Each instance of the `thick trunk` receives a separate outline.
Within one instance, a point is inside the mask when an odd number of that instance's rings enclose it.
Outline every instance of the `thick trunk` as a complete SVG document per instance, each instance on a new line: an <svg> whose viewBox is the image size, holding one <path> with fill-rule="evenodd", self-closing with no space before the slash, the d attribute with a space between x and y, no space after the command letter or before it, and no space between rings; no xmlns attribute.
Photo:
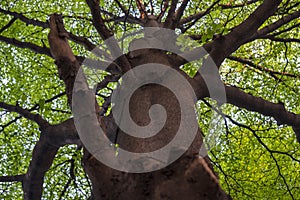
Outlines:
<svg viewBox="0 0 300 200"><path fill-rule="evenodd" d="M211 174L211 168L208 167L207 161L198 157L184 155L171 165L163 169L153 172L137 174L121 172L110 168L104 165L91 157L85 156L84 161L85 169L88 174L93 186L92 195L92 199L98 200L117 200L129 199L136 200L147 199L151 200L158 199L183 200L181 199L197 200L201 199L221 200L230 199L220 187L214 174Z"/></svg>
<svg viewBox="0 0 300 200"><path fill-rule="evenodd" d="M83 160L85 169L93 185L93 198L97 200L99 199L103 200L144 199L170 199L174 200L191 199L189 200L210 199L214 200L221 199L230 199L220 187L218 180L212 169L209 161L207 157L204 159L199 156L199 150L202 143L201 133L199 129L192 144L183 156L167 167L153 172L145 173L127 173L118 171L107 166L101 163L86 151ZM119 130L117 141L121 148L135 152L146 152L155 150L161 148L172 140L178 129L181 118L179 104L174 94L164 87L152 84L144 86L137 90L131 98L130 107L130 112L131 116L136 123L141 126L147 125L150 121L148 114L150 106L157 103L161 104L166 110L168 118L162 130L155 136L145 139L138 139L131 137Z"/></svg>

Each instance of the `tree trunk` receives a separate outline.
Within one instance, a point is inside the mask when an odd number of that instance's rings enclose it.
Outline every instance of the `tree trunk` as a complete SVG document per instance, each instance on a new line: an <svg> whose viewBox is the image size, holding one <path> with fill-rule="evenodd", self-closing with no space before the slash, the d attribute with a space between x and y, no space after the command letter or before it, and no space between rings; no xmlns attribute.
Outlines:
<svg viewBox="0 0 300 200"><path fill-rule="evenodd" d="M219 199L231 199L220 187L216 174L214 173L208 157L202 158L198 155L202 142L201 132L199 128L196 136L192 144L182 156L170 165L166 167L156 171L145 173L131 173L121 172L111 168L101 163L85 149L83 161L85 169L92 183L93 188L92 193L92 199L101 200L107 199L111 200L136 199L166 199L175 200L190 199L188 200L210 199L214 200ZM145 126L149 124L151 120L148 114L150 107L154 104L160 104L165 108L167 115L167 119L164 126L155 136L144 139L138 139L125 134L122 130L117 131L117 142L121 148L133 152L147 152L162 148L165 145L170 142L177 132L182 117L179 102L175 95L168 88L155 84L149 84L141 87L131 96L129 107L131 118L140 126ZM151 52L148 56L142 56L144 60L138 59L135 61L131 58L131 65L136 66L150 62L155 58L156 63L162 63L167 64L161 53L154 56L155 52ZM185 98L190 98L185 90L179 95ZM108 122L112 120L112 117L107 117ZM193 111L193 117L196 121L196 115ZM194 104L189 105L193 110ZM168 63L169 67L172 64Z"/></svg>

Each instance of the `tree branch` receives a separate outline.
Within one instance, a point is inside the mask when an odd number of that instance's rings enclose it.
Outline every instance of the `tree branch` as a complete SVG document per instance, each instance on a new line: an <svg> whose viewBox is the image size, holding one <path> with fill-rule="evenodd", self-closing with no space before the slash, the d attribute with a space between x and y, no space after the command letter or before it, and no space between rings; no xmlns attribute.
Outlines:
<svg viewBox="0 0 300 200"><path fill-rule="evenodd" d="M274 78L277 80L279 79L274 75L281 75L288 76L294 78L300 78L300 75L291 74L286 72L279 72L266 68L263 67L259 65L254 64L251 60L249 60L242 58L233 56L229 56L228 59L239 62L243 64L249 65L250 66L256 69L259 69L260 71L264 71L268 73Z"/></svg>
<svg viewBox="0 0 300 200"><path fill-rule="evenodd" d="M268 39L275 42L279 42L288 43L293 42L300 43L300 39L296 38L281 38L275 37L271 35L267 35L260 38L267 39Z"/></svg>
<svg viewBox="0 0 300 200"><path fill-rule="evenodd" d="M0 10L1 13L10 15L17 19L19 19L27 24L31 24L37 26L45 28L49 28L49 26L47 22L43 22L38 20L32 19L29 18L20 13L10 11L2 9L1 7Z"/></svg>
<svg viewBox="0 0 300 200"><path fill-rule="evenodd" d="M24 175L16 175L12 176L0 176L0 182L22 182L24 178Z"/></svg>
<svg viewBox="0 0 300 200"><path fill-rule="evenodd" d="M231 32L224 36L214 40L213 49L210 54L217 66L220 66L224 59L239 48L243 44L247 42L256 32L261 25L271 16L273 15L278 7L282 0L265 0L248 18L239 25L234 28Z"/></svg>
<svg viewBox="0 0 300 200"><path fill-rule="evenodd" d="M50 49L46 47L42 47L29 42L24 42L17 40L13 38L10 38L3 36L0 35L0 41L2 41L8 44L14 45L14 46L22 48L26 48L32 50L32 51L37 53L46 55L52 57L50 51Z"/></svg>
<svg viewBox="0 0 300 200"><path fill-rule="evenodd" d="M18 19L14 17L15 18L13 18L4 26L0 29L0 34L11 26L11 25Z"/></svg>
<svg viewBox="0 0 300 200"><path fill-rule="evenodd" d="M158 22L161 22L161 20L164 15L166 11L169 6L169 0L165 0L161 2L161 12L159 14L157 18Z"/></svg>
<svg viewBox="0 0 300 200"><path fill-rule="evenodd" d="M179 0L172 0L171 5L169 9L168 14L164 23L163 22L163 27L166 28L170 28L173 22L174 17L176 8L178 1Z"/></svg>
<svg viewBox="0 0 300 200"><path fill-rule="evenodd" d="M49 169L52 164L56 154L59 148L67 144L74 144L81 145L74 123L73 118L68 120L61 123L61 124L49 126L44 130L42 131L41 136L39 140L35 146L32 155L32 159L29 166L26 174L23 181L24 200L40 200L42 195L44 178L45 174Z"/></svg>
<svg viewBox="0 0 300 200"><path fill-rule="evenodd" d="M0 8L0 12L1 11L14 17L9 23L0 30L0 33L4 30L8 28L16 19L19 19L27 24L31 24L37 26L45 28L49 28L49 23L36 20L25 17L24 15L20 13L7 11ZM69 34L69 39L78 44L82 45L89 51L90 51L94 50L97 46L88 40L86 37L80 36L75 35L70 32L67 32L68 36ZM100 49L97 49L96 53L98 54L96 55L106 56L104 57L109 58L112 56L110 56L106 53L104 51L100 51ZM13 38L7 38L6 41L13 40ZM47 55L49 56L48 52L43 53ZM11 42L12 44L16 46L12 41ZM36 52L35 50L31 48L33 50ZM34 48L37 49L37 47ZM1 37L0 39L1 41Z"/></svg>
<svg viewBox="0 0 300 200"><path fill-rule="evenodd" d="M114 38L112 38L110 40L106 40L114 35L113 34L109 29L108 31L108 29L104 23L104 21L101 16L101 13L99 5L99 1L90 0L86 0L87 3L90 8L92 16L93 16L93 23L97 31L108 47L113 57L116 58L121 57L117 60L121 63L117 63L120 65L118 66L122 66L122 72L124 73L130 70L131 66L129 62L125 56L123 55L121 50L117 42Z"/></svg>
<svg viewBox="0 0 300 200"><path fill-rule="evenodd" d="M243 7L246 5L250 5L257 2L259 0L250 0L244 3L236 4L227 3L229 4L220 4L219 7L220 5L222 9L229 9Z"/></svg>
<svg viewBox="0 0 300 200"><path fill-rule="evenodd" d="M175 16L173 22L171 26L171 29L175 29L178 25L180 20L182 17L186 7L189 1L190 0L183 0L183 1L178 9L175 14Z"/></svg>
<svg viewBox="0 0 300 200"><path fill-rule="evenodd" d="M20 116L19 116L14 119L3 125L1 125L2 130L1 128L0 132L1 131L6 127L15 122L22 117ZM51 102L56 99L64 95L65 95L65 93L61 93L57 95L56 95L49 99L45 100L45 103L47 103ZM36 110L38 108L39 104L35 104L34 106L27 110L30 112Z"/></svg>
<svg viewBox="0 0 300 200"><path fill-rule="evenodd" d="M145 6L142 0L136 0L137 6L139 10L140 14L140 18L142 19L146 19L148 15L147 14Z"/></svg>
<svg viewBox="0 0 300 200"><path fill-rule="evenodd" d="M265 35L274 31L282 26L295 19L299 17L300 15L300 9L299 11L295 11L295 12L291 14L286 16L279 20L257 31L248 41L251 41L260 37L265 36Z"/></svg>
<svg viewBox="0 0 300 200"><path fill-rule="evenodd" d="M210 13L210 12L214 6L220 2L220 0L218 0L216 1L205 10L204 12L200 12L182 19L183 20L180 20L179 24L181 25L191 22L188 26L184 28L182 32L184 33L185 32L190 28L200 19L204 16Z"/></svg>
<svg viewBox="0 0 300 200"><path fill-rule="evenodd" d="M201 48L203 48L208 52L215 63L217 67L220 67L224 59L230 55L235 51L242 45L249 41L250 38L256 33L258 28L272 15L274 14L278 6L282 0L265 0L248 18L239 25L234 28L231 32L226 35L217 37L216 39L212 41L207 43L202 47L195 48L189 52L185 53L184 57L188 57L190 61L199 59L202 57L198 52L202 52ZM185 64L186 62L185 60L180 64ZM194 77L197 78L197 75Z"/></svg>
<svg viewBox="0 0 300 200"><path fill-rule="evenodd" d="M14 105L7 104L3 102L0 102L0 108L2 108L11 112L15 112L21 115L27 119L28 119L35 122L39 125L40 128L45 128L43 127L49 126L49 123L38 114L34 114L27 110L17 105L14 106Z"/></svg>
<svg viewBox="0 0 300 200"><path fill-rule="evenodd" d="M273 103L263 99L259 97L256 97L246 93L238 88L234 87L225 86L227 98L227 102L236 106L247 109L247 110L257 112L262 114L266 116L269 116L274 117L277 122L277 124L284 124L288 125L292 127L296 135L298 141L300 144L300 115L287 111L281 103Z"/></svg>
<svg viewBox="0 0 300 200"><path fill-rule="evenodd" d="M128 10L121 4L119 0L114 0L117 4L121 10L122 10L125 15L128 13Z"/></svg>

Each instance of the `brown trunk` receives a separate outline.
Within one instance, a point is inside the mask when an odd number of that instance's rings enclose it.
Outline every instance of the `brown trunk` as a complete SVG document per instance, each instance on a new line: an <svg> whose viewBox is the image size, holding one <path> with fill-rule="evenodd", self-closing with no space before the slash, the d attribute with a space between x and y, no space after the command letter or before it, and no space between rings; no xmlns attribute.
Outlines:
<svg viewBox="0 0 300 200"><path fill-rule="evenodd" d="M146 199L181 199L197 200L202 199L230 199L220 187L218 180L211 166L208 158L204 158L199 157L199 150L202 143L201 131L199 130L192 144L183 156L167 167L153 172L145 173L127 173L118 171L107 166L101 163L86 151L83 160L85 169L93 185L93 199L101 200ZM152 104L160 104L165 108L167 115L167 120L162 130L154 136L146 139L137 139L127 135L123 132L119 131L117 137L117 142L122 148L132 152L146 152L158 149L170 142L176 133L180 124L181 116L179 103L175 95L168 89L162 86L154 84L147 84L135 91L130 101L130 113L132 118L138 125L143 126L148 125L150 121L148 113ZM141 56L145 60L137 59L138 60L131 59L132 65L135 66L145 63L153 62L167 64L171 66L163 57L161 51L155 56L155 52L148 53L147 56ZM181 96L189 99L189 95L183 90ZM196 115L192 116L196 119ZM188 105L193 107L195 105Z"/></svg>

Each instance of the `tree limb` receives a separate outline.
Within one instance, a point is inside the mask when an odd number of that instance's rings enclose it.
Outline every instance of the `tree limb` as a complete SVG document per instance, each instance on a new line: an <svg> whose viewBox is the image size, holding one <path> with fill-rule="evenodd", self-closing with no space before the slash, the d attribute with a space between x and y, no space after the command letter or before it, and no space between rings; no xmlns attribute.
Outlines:
<svg viewBox="0 0 300 200"><path fill-rule="evenodd" d="M258 29L269 17L273 15L278 7L282 0L265 0L248 18L239 25L235 27L232 31L223 37L217 38L219 39L214 40L213 49L210 54L215 63L219 67L225 58L240 47L241 45L245 43L255 34Z"/></svg>
<svg viewBox="0 0 300 200"><path fill-rule="evenodd" d="M121 57L117 60L121 63L117 63L120 65L118 66L122 66L122 72L124 73L130 70L131 66L129 62L125 56L123 55L121 50L117 42L113 37L112 39L113 33L109 30L108 29L104 23L104 21L101 16L101 13L99 5L99 1L90 0L86 0L87 3L90 8L92 16L93 16L93 24L101 37L104 41L108 47L113 57L116 58ZM106 40L109 38L111 38L110 40Z"/></svg>
<svg viewBox="0 0 300 200"><path fill-rule="evenodd" d="M288 125L292 127L296 135L298 141L300 144L300 116L299 114L295 114L286 110L283 104L279 103L273 103L263 99L259 97L256 97L246 93L238 88L234 87L226 86L225 87L227 98L227 102L236 106L247 109L247 110L257 112L262 114L266 116L269 116L274 117L277 122L277 124L284 124Z"/></svg>
<svg viewBox="0 0 300 200"><path fill-rule="evenodd" d="M219 4L219 6L223 9L229 9L243 7L246 5L250 5L257 2L259 0L250 0L244 3L236 4L227 3L229 4Z"/></svg>
<svg viewBox="0 0 300 200"><path fill-rule="evenodd" d="M161 22L161 20L164 15L166 11L169 6L169 0L164 0L163 2L162 0L161 7L161 11L158 16L157 18L158 22Z"/></svg>
<svg viewBox="0 0 300 200"><path fill-rule="evenodd" d="M214 6L220 2L220 0L218 0L216 1L205 10L205 11L194 14L182 19L183 20L180 20L179 24L181 25L191 22L189 25L182 30L183 34L185 32L194 25L195 25L196 22L204 16L210 13L210 12Z"/></svg>
<svg viewBox="0 0 300 200"><path fill-rule="evenodd" d="M229 56L228 59L239 62L243 64L249 65L250 66L256 69L259 69L260 71L264 71L268 73L274 78L277 80L279 79L275 76L273 75L281 75L288 76L294 78L300 78L300 75L291 74L286 72L279 72L266 68L263 67L259 65L257 65L250 60L238 57L233 56Z"/></svg>
<svg viewBox="0 0 300 200"><path fill-rule="evenodd" d="M261 38L272 40L270 41L278 42L289 43L291 42L300 43L300 39L296 38L283 38L275 37L271 35L266 35L268 36L264 36Z"/></svg>
<svg viewBox="0 0 300 200"><path fill-rule="evenodd" d="M28 42L24 42L17 40L14 38L10 38L3 36L0 35L0 41L2 41L8 44L14 45L14 46L22 48L26 48L32 50L32 51L37 53L46 55L52 57L50 51L50 49L46 47L42 47L32 43Z"/></svg>
<svg viewBox="0 0 300 200"><path fill-rule="evenodd" d="M26 174L23 180L24 200L40 200L42 195L44 178L45 174L49 169L52 163L59 148L67 144L74 144L81 145L74 123L73 118L68 120L61 123L61 124L49 126L44 130L42 131L41 136L39 140L35 146L32 155L32 159L29 166Z"/></svg>
<svg viewBox="0 0 300 200"><path fill-rule="evenodd" d="M117 4L121 10L122 10L125 15L128 13L128 10L121 4L119 0L114 0Z"/></svg>
<svg viewBox="0 0 300 200"><path fill-rule="evenodd" d="M293 20L299 17L300 15L300 10L298 11L296 11L291 14L290 14L275 22L259 30L254 34L253 34L251 38L248 39L248 41L251 41L260 37L264 36L269 33L270 33L284 25Z"/></svg>
<svg viewBox="0 0 300 200"><path fill-rule="evenodd" d="M0 29L0 34L11 26L11 25L18 19L14 17L15 18L13 18L4 26Z"/></svg>
<svg viewBox="0 0 300 200"><path fill-rule="evenodd" d="M214 61L217 67L221 67L220 66L224 59L230 55L235 51L242 45L249 41L252 36L256 33L258 29L268 18L274 14L277 8L282 0L265 0L247 19L237 26L229 33L226 35L218 37L214 40L204 45L204 47L211 57ZM199 59L201 56L197 55L198 53L203 47L199 47L201 48L196 48L191 51L186 53L185 57L186 56L195 60Z"/></svg>
<svg viewBox="0 0 300 200"><path fill-rule="evenodd" d="M31 19L27 17L20 13L10 11L2 9L1 7L0 10L1 13L10 15L17 19L19 19L27 24L31 24L37 26L45 28L48 28L49 27L48 23L33 19Z"/></svg>
<svg viewBox="0 0 300 200"><path fill-rule="evenodd" d="M28 119L35 122L39 125L40 128L45 128L43 127L49 126L49 123L38 114L34 114L27 110L17 105L14 106L14 105L7 104L3 102L0 102L0 107L11 112L15 112L21 115L27 119Z"/></svg>
<svg viewBox="0 0 300 200"><path fill-rule="evenodd" d="M2 128L0 131L1 131L6 127L7 127L18 120L19 119L22 117L20 116L17 117L7 123L3 125L1 125L1 129ZM59 93L61 94L56 95L49 99L45 100L45 103L47 103L51 102L56 99L66 94L64 93ZM30 112L36 110L38 108L39 104L35 104L34 106L27 110Z"/></svg>
<svg viewBox="0 0 300 200"><path fill-rule="evenodd" d="M186 7L189 1L190 0L183 0L180 6L176 12L175 11L175 16L172 24L171 29L175 29L178 25L180 20L182 17Z"/></svg>
<svg viewBox="0 0 300 200"><path fill-rule="evenodd" d="M172 0L171 5L168 12L165 22L163 23L163 27L166 28L170 28L173 22L174 17L176 8L178 1L179 0Z"/></svg>
<svg viewBox="0 0 300 200"><path fill-rule="evenodd" d="M24 175L16 175L12 176L0 176L0 182L22 182L24 178Z"/></svg>
<svg viewBox="0 0 300 200"><path fill-rule="evenodd" d="M139 10L140 14L140 18L142 19L146 19L148 15L147 16L147 12L144 4L142 0L136 0L137 6Z"/></svg>

